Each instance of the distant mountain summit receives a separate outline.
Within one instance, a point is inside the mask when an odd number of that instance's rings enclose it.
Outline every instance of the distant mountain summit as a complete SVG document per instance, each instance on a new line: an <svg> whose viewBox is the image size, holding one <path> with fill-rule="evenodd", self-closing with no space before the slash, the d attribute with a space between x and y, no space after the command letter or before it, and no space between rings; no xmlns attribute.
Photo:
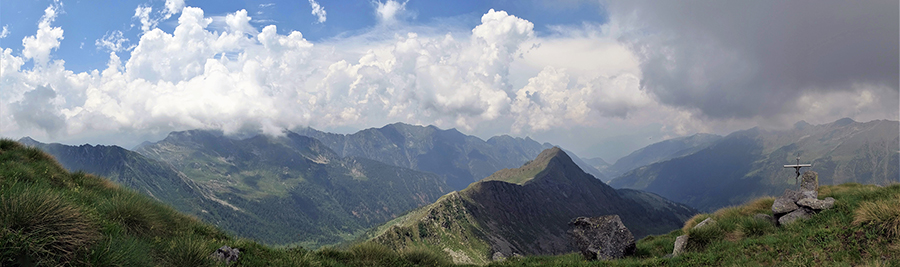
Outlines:
<svg viewBox="0 0 900 267"><path fill-rule="evenodd" d="M464 134L454 129L443 130L433 126L419 126L402 123L393 123L380 128L370 128L351 134L339 134L323 132L310 128L305 128L294 130L298 135L308 136L319 140L341 156L350 156L368 158L388 164L437 174L443 177L448 185L455 190L461 190L476 181L504 168L515 168L532 159L545 149L553 146L548 143L541 144L530 138L518 138L505 135L492 137L486 141L474 136ZM591 173L599 179L604 178L602 174L586 164L581 164L587 168L591 168Z"/></svg>
<svg viewBox="0 0 900 267"><path fill-rule="evenodd" d="M667 232L680 227L684 221L697 212L689 207L666 200L652 194L631 190L620 192L581 170L563 150L553 147L542 152L533 160L518 168L501 170L459 192L450 193L431 205L418 209L377 228L368 234L374 241L399 249L410 247L423 247L443 251L454 255L457 262L486 262L496 252L507 256L515 254L560 254L574 251L565 233L569 220L579 216L593 216L618 214L629 229L639 237Z"/></svg>
<svg viewBox="0 0 900 267"><path fill-rule="evenodd" d="M727 206L740 204L756 197L780 195L786 188L796 188L793 169L785 169L782 165L795 163L798 154L802 163L812 163L810 170L818 172L820 185L832 185L850 182L885 185L900 181L900 125L897 121L877 120L864 123L845 118L827 124L813 125L800 121L790 129L770 131L754 128L733 133L692 154L655 163L635 169L609 182L615 188L632 188L656 193L664 197L687 204L704 211L708 211Z"/></svg>

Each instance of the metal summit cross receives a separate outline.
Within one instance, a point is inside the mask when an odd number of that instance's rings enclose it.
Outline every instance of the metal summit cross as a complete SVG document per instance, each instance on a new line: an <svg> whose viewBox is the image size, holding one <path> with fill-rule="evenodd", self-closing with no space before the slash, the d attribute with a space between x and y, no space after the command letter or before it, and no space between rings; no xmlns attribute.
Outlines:
<svg viewBox="0 0 900 267"><path fill-rule="evenodd" d="M795 168L796 172L795 182L800 176L802 174L800 173L800 169L803 167L811 167L811 164L800 164L800 160L799 153L797 159L797 164L791 165L784 165L784 168Z"/></svg>

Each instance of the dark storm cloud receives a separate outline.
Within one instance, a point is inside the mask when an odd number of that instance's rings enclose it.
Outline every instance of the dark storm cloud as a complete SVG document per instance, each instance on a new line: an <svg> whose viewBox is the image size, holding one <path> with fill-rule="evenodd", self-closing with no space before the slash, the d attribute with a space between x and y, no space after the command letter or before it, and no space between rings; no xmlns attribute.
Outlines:
<svg viewBox="0 0 900 267"><path fill-rule="evenodd" d="M12 104L13 116L16 121L19 125L31 125L41 129L52 135L59 133L65 126L65 119L52 102L57 96L56 92L49 86L39 86L34 89L23 94L23 99Z"/></svg>
<svg viewBox="0 0 900 267"><path fill-rule="evenodd" d="M642 88L651 92L665 104L699 109L703 116L721 119L775 116L783 112L799 111L795 99L802 94L822 94L839 91L853 91L863 86L896 98L898 87L898 31L898 0L882 1L630 1L612 2L607 6L611 15L628 26L640 29L641 34L624 38L642 59ZM879 105L896 109L897 99L881 99Z"/></svg>

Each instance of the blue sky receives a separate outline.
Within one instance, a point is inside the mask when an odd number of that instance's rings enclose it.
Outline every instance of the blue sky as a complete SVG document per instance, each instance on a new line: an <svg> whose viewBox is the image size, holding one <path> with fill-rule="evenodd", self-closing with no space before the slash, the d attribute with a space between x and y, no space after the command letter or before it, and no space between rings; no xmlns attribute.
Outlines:
<svg viewBox="0 0 900 267"><path fill-rule="evenodd" d="M318 23L318 16L311 13L311 5L304 1L193 1L189 0L184 4L202 8L207 16L221 17L239 10L246 10L253 19L250 23L259 30L270 24L279 25L279 33L302 32L305 39L313 42L360 33L372 28L379 22L376 14L377 2L369 1L339 1L321 0L316 3L326 8L326 22ZM62 1L61 13L56 20L57 25L64 26L65 36L55 53L55 58L65 60L67 69L78 72L105 68L108 50L94 43L114 31L121 31L129 41L126 45L135 45L141 33L140 20L134 17L134 9L139 6L150 6L155 13L165 9L165 1L125 0L121 1ZM549 34L548 26L567 25L579 25L583 23L604 23L607 18L599 2L568 2L552 3L548 1L491 1L463 0L448 4L444 1L416 1L406 2L405 9L410 11L401 18L408 25L450 25L461 28L472 28L478 24L480 16L491 9L504 10L534 23L536 34ZM0 26L6 26L9 33L7 38L0 39L0 47L13 47L28 35L33 35L40 17L44 15L44 11L53 1L4 1L0 14ZM177 15L159 22L158 27L170 33L177 25ZM120 53L123 60L128 60L129 53Z"/></svg>
<svg viewBox="0 0 900 267"><path fill-rule="evenodd" d="M141 142L159 140L172 131L215 128L229 134L281 134L283 130L309 126L326 131L348 132L398 122L452 128L481 137L509 134L557 144L584 157L601 157L611 162L637 148L660 140L701 132L722 134L753 127L786 128L801 120L816 124L847 117L860 121L900 118L898 1L703 1L677 2L596 0L396 1L198 1L190 0L78 1L0 1L0 136L11 138L29 136L43 142L113 144L129 148Z"/></svg>

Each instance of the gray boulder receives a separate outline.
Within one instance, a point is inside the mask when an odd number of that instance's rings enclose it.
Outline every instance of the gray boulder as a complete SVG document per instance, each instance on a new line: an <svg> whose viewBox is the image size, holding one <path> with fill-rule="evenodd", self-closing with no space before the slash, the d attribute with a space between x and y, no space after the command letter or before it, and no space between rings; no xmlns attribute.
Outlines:
<svg viewBox="0 0 900 267"><path fill-rule="evenodd" d="M800 208L791 212L780 217L778 221L780 225L786 225L794 222L800 219L808 219L812 217L813 211L808 208Z"/></svg>
<svg viewBox="0 0 900 267"><path fill-rule="evenodd" d="M823 200L812 198L804 198L798 201L797 205L805 207L818 211L829 209L834 206L835 199L831 197L828 197Z"/></svg>
<svg viewBox="0 0 900 267"><path fill-rule="evenodd" d="M576 248L580 250L583 256L588 260L606 260L622 258L629 255L633 254L636 248L634 236L625 226L618 215L607 215L609 216L591 217L579 217L574 219L568 224L570 228L567 232Z"/></svg>
<svg viewBox="0 0 900 267"><path fill-rule="evenodd" d="M227 246L222 246L209 256L219 261L223 261L227 264L237 261L240 251L236 248L231 248Z"/></svg>
<svg viewBox="0 0 900 267"><path fill-rule="evenodd" d="M670 254L674 257L679 255L684 252L684 248L689 238L688 235L681 235L677 237L676 238L672 254Z"/></svg>
<svg viewBox="0 0 900 267"><path fill-rule="evenodd" d="M789 213L799 208L795 203L797 201L801 198L802 194L800 192L789 189L786 189L782 196L776 198L772 206L773 215L774 213L778 218L778 215Z"/></svg>
<svg viewBox="0 0 900 267"><path fill-rule="evenodd" d="M705 219L693 227L691 228L694 229L704 227L704 226L716 223L716 221L710 217Z"/></svg>

